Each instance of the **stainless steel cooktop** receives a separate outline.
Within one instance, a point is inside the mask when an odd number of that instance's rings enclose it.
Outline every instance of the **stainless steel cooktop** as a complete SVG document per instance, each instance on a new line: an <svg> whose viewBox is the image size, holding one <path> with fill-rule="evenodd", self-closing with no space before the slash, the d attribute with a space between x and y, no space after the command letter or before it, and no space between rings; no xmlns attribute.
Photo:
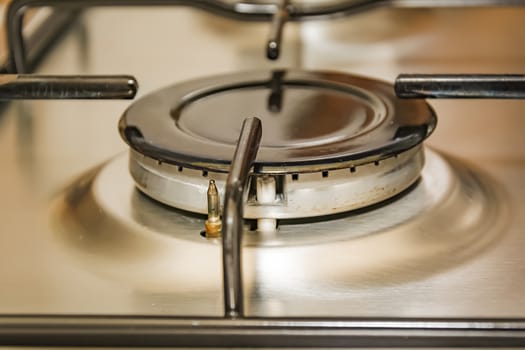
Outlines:
<svg viewBox="0 0 525 350"><path fill-rule="evenodd" d="M246 316L253 317L510 318L525 318L525 235L525 186L525 143L523 139L525 102L513 100L431 101L439 120L434 134L425 143L427 159L421 180L409 191L385 204L330 221L288 223L281 236L248 237L243 259ZM117 123L130 101L18 101L3 105L0 117L0 158L3 162L0 191L0 315L18 315L223 316L220 244L200 237L200 217L186 215L151 200L135 189L127 168L127 146L118 136ZM290 68L334 70L392 81L399 72L464 73L521 73L525 67L525 29L522 24L525 9L381 9L330 22L310 22L287 27L281 61L268 62L260 50L268 29L265 23L239 23L182 8L105 8L89 10L42 63L37 73L60 74L133 74L140 80L140 96L175 82L247 69ZM288 230L305 233L298 239L286 235ZM186 228L172 231L174 222Z"/></svg>

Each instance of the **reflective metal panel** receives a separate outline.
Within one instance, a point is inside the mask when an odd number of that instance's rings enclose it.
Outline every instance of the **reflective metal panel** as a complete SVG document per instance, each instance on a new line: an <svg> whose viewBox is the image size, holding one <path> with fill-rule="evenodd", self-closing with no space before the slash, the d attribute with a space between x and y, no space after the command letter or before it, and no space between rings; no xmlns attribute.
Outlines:
<svg viewBox="0 0 525 350"><path fill-rule="evenodd" d="M300 244L290 246L270 236L263 239L278 246L248 247L245 257L246 312L250 315L292 316L403 317L524 317L524 302L525 192L524 101L440 101L433 104L441 121L428 143L455 168L461 169L461 191L445 196L441 206L424 209L418 222L405 222L387 232L374 232L353 238L350 246L313 235L308 222L296 230L312 233ZM112 217L122 215L93 205L93 201L79 202L92 217L70 221L69 230L60 230L55 217L57 200L66 193L72 202L86 194L65 189L70 183L79 188L91 188L88 181L81 187L77 179L89 179L85 172L126 149L117 132L117 121L128 104L121 101L91 102L13 102L0 114L0 158L2 162L0 212L0 313L24 314L223 315L218 247L199 236L189 239L176 239L169 223L181 217L174 211L160 206L134 191L118 192L128 179L110 186L109 195L135 219L123 224ZM520 72L525 64L523 10L493 10L377 11L350 20L332 21L333 33L312 22L301 28L301 46L290 25L286 32L282 65L312 69L335 69L392 80L399 72ZM267 34L267 25L234 23L185 10L157 9L120 9L89 11L80 26L49 57L38 73L47 74L71 73L134 74L141 84L141 94L178 81L241 69L268 68L260 46ZM369 216L382 225L396 210L400 216L417 209L400 207L391 212L382 207L356 215L347 230L359 233L374 231ZM189 227L200 226L200 217L184 217ZM118 222L110 230L100 229L110 222ZM321 253L311 258L307 253L313 249ZM423 261L421 257L431 253L432 259ZM401 230L407 224L416 231ZM332 225L324 221L315 225Z"/></svg>

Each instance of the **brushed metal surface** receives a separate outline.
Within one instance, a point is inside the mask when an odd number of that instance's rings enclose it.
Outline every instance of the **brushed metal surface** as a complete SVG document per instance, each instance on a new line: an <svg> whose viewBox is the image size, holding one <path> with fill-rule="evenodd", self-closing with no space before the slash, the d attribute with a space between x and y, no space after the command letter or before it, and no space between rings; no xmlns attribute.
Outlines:
<svg viewBox="0 0 525 350"><path fill-rule="evenodd" d="M281 316L336 315L345 316L348 312L339 301L375 288L381 290L423 279L476 257L500 239L507 219L507 209L497 185L471 169L431 151L426 151L427 162L422 172L422 179L413 188L389 203L349 214L311 220L307 223L282 221L277 233L265 234L245 228L243 258L244 284L247 291L246 309L253 315ZM128 286L137 291L169 294L175 306L181 302L178 297L193 292L221 294L217 276L221 276L219 240L203 238L200 233L204 227L205 217L173 210L158 203L139 193L126 169L126 156L122 155L72 184L52 205L51 216L56 234L48 238L81 269ZM326 300L334 300L321 309L303 307L306 300ZM279 300L284 310L283 315L268 307L268 300ZM451 257L443 260L445 253ZM210 304L204 300L199 304Z"/></svg>
<svg viewBox="0 0 525 350"><path fill-rule="evenodd" d="M331 242L267 248L245 255L246 265L254 267L245 281L248 315L295 316L468 317L525 317L525 254L525 203L525 146L523 138L525 101L438 101L433 103L440 121L429 143L435 150L448 155L464 174L498 195L485 202L483 220L491 218L490 224L469 232L454 242L459 225L479 222L477 190L464 197L472 217L454 209L440 216L430 208L420 218L433 223L402 243L426 243L435 254L435 261L407 260L399 265L380 259L401 253L394 237L380 233L355 239L359 250ZM139 253L115 246L114 236L99 246L83 236L81 226L66 232L78 244L86 247L87 262L65 247L53 215L57 198L85 172L126 149L117 133L117 122L127 102L91 102L41 101L9 103L0 114L0 159L2 163L0 194L0 313L206 315L223 314L218 249L212 243L181 240L174 253L169 235L154 234L153 244L143 236L144 223L130 222L111 231L117 238L132 232L135 236L122 242L125 247L138 247ZM525 11L499 9L457 10L379 11L331 23L310 23L300 28L289 26L285 35L282 66L342 70L392 80L399 72L518 72L525 67L525 28L521 25ZM268 27L261 24L245 24L241 32L238 24L179 9L106 9L87 12L84 25L78 27L44 63L39 74L91 73L108 74L128 73L136 75L144 93L179 80L223 72L268 66L261 49ZM91 234L103 236L108 232L95 229L108 221L108 213L93 207L98 211ZM129 273L122 278L104 263L116 258ZM450 249L429 232L442 232L459 250ZM373 260L376 271L358 275L360 265ZM384 241L380 249L365 242L371 238ZM146 275L139 287L126 279ZM314 247L322 254L307 259L306 252ZM160 256L168 258L169 264L149 264ZM197 250L206 252L203 261L191 255ZM487 241L475 241L488 229ZM187 31L196 30L191 40L187 40ZM331 261L346 269L331 269ZM174 40L184 45L175 52ZM424 255L416 246L411 252ZM189 256L194 263L189 265L184 257ZM137 23L116 27L115 23ZM176 293L166 285L181 289ZM156 277L167 276L158 283Z"/></svg>

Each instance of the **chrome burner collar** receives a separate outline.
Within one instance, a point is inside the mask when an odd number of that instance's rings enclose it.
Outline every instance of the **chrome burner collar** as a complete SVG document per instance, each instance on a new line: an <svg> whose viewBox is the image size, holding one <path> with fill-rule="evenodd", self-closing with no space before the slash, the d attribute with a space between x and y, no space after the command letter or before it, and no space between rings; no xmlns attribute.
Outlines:
<svg viewBox="0 0 525 350"><path fill-rule="evenodd" d="M274 175L252 175L245 202L244 217L250 219L286 219L312 217L339 213L365 207L385 200L403 191L418 179L424 163L424 152L420 145L394 157L349 168L300 174ZM207 213L207 191L209 179L214 179L220 194L224 196L224 187L227 174L197 170L160 162L131 150L129 164L131 174L138 188L148 196L167 205L188 211L203 214Z"/></svg>

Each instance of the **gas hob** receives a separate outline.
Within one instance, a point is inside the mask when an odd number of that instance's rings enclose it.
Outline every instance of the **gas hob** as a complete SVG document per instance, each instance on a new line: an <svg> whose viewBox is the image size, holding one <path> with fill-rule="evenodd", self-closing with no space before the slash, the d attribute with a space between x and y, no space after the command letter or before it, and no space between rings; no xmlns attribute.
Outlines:
<svg viewBox="0 0 525 350"><path fill-rule="evenodd" d="M429 102L438 118L437 127L418 152L425 157L420 173L385 202L369 203L363 208L307 218L278 218L278 229L257 234L257 217L248 217L243 250L244 320L215 321L224 316L221 250L220 240L202 237L206 209L177 208L137 185L137 175L129 174L130 150L118 135L119 120L131 101L14 101L3 107L0 117L0 153L4 159L0 227L0 309L4 340L9 328L41 323L51 325L77 324L93 331L99 321L124 339L131 339L126 330L136 327L146 340L134 340L136 345L162 344L162 336L149 344L145 328L181 335L180 344L191 345L189 324L203 326L215 337L214 329L228 330L242 338L236 327L256 333L261 320L278 330L292 320L318 334L314 321L352 322L349 327L358 334L356 345L376 344L373 339L387 339L381 329L403 337L432 341L434 334L419 339L412 329L425 333L425 326L459 332L479 328L491 334L491 321L497 320L500 328L519 329L525 314L523 236L525 158L522 135L524 102L517 100L438 100ZM448 73L522 73L525 54L521 44L523 8L430 9L378 9L335 21L306 22L286 28L280 61L268 62L261 51L269 26L264 23L239 23L190 9L172 8L116 8L90 9L49 53L36 72L40 74L135 74L140 84L138 100L164 87L213 77L260 72L270 81L274 71L319 71L391 81L401 72ZM286 174L291 186L310 177L330 182L338 170L330 167L327 176L295 169ZM206 187L212 177L220 185L227 175L203 176L203 168L184 167L183 174L194 174L205 185L201 203L206 204ZM163 175L155 158L148 164L154 173ZM237 344L227 338L209 338L223 340L216 345ZM366 339L359 331L380 330ZM350 345L346 338L327 345ZM350 177L353 164L347 163L344 172ZM378 160L382 167L388 160Z"/></svg>

